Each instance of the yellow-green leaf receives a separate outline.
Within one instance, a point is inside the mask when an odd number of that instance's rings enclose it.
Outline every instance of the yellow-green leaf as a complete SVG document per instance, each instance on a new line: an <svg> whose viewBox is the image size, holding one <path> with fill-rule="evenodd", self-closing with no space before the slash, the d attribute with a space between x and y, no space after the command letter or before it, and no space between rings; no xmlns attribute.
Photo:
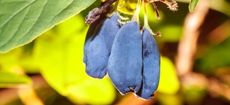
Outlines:
<svg viewBox="0 0 230 105"><path fill-rule="evenodd" d="M159 92L169 94L174 94L178 91L180 86L179 81L176 74L176 70L173 64L170 60L171 59L169 59L165 57L161 57L161 65L160 78L159 89L158 87Z"/></svg>
<svg viewBox="0 0 230 105"><path fill-rule="evenodd" d="M27 84L31 83L30 77L29 79L27 76L25 76L16 74L11 72L1 71L0 72L0 88L4 88L20 85Z"/></svg>
<svg viewBox="0 0 230 105"><path fill-rule="evenodd" d="M190 4L189 5L189 11L192 12L193 12L196 6L199 1L200 0L191 0Z"/></svg>

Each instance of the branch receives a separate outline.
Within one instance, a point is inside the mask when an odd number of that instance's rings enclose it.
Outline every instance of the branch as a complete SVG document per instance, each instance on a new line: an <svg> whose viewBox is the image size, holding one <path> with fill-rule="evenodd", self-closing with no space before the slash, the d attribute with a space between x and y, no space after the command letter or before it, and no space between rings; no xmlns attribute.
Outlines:
<svg viewBox="0 0 230 105"><path fill-rule="evenodd" d="M185 75L185 74L190 72L192 69L193 62L193 58L195 54L196 51L197 41L198 38L200 33L199 29L202 24L204 20L206 15L207 15L209 8L207 1L208 0L200 0L200 1L197 6L194 12L188 14L188 15L186 18L184 26L184 31L183 36L180 42L179 41L178 53L176 61L176 65L177 71L179 76Z"/></svg>
<svg viewBox="0 0 230 105"><path fill-rule="evenodd" d="M87 16L86 15L85 23L90 24L91 24L98 20L103 16L108 13L112 10L112 4L118 0L108 0L105 2L101 4L103 5L99 6L101 7L95 8L89 12Z"/></svg>

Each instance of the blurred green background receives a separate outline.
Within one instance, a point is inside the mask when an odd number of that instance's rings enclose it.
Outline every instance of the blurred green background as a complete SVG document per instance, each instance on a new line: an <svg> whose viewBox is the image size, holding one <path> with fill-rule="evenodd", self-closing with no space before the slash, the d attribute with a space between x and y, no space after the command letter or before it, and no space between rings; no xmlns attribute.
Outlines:
<svg viewBox="0 0 230 105"><path fill-rule="evenodd" d="M131 94L122 96L117 92L108 76L101 80L89 77L85 72L85 67L83 61L83 49L85 37L88 27L84 22L84 18L89 10L99 5L96 3L86 10L79 14L56 26L34 41L29 44L14 50L5 54L0 54L0 105L71 105L78 104L107 105L111 104L130 105L149 105L153 104L158 105L230 105L230 20L230 2L227 0L213 0L215 3L210 3L211 7L200 29L200 36L198 39L197 51L194 58L193 72L203 75L211 81L214 80L218 80L215 87L212 92L211 90L202 84L202 80L200 81L201 85L195 85L191 84L183 85L184 78L178 77L175 66L178 44L183 34L184 22L186 17L189 12L188 7L188 3L179 2L179 9L175 12L170 11L165 5L161 3L157 4L160 11L160 19L156 18L155 12L150 6L148 9L149 24L154 31L158 31L163 35L157 39L161 53L161 67L160 84L156 95L155 95L153 100L145 101L138 99Z"/></svg>

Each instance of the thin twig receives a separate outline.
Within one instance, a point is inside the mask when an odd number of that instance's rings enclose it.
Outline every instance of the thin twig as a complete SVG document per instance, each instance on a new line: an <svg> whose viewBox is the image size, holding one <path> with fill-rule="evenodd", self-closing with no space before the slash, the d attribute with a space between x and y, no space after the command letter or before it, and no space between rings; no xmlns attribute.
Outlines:
<svg viewBox="0 0 230 105"><path fill-rule="evenodd" d="M161 18L160 17L159 11L157 6L155 2L153 2L152 5L156 13L157 19Z"/></svg>
<svg viewBox="0 0 230 105"><path fill-rule="evenodd" d="M85 23L90 24L94 23L96 21L106 14L110 12L112 8L112 4L118 0L108 0L105 2L101 4L103 5L99 6L101 7L95 8L89 12L90 13L86 16Z"/></svg>

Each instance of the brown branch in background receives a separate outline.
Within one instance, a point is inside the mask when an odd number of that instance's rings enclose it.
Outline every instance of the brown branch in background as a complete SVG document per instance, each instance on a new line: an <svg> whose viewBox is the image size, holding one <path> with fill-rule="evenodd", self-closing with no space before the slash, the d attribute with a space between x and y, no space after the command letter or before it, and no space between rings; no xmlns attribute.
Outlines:
<svg viewBox="0 0 230 105"><path fill-rule="evenodd" d="M222 96L226 98L226 99L230 101L230 87L216 79L210 79L209 81L209 85L207 86L208 90L211 94L212 95L214 95L218 97L218 96Z"/></svg>
<svg viewBox="0 0 230 105"><path fill-rule="evenodd" d="M51 89L45 80L40 75L36 75L36 76L31 77L31 79L33 82L33 89L31 86L27 86L23 85L24 86L20 86L13 88L4 89L0 91L0 105L6 105L19 99L23 102L24 105L44 105L41 100L35 92L36 91L38 90ZM47 97L51 97L54 93L53 91L48 91L50 90L43 92L44 96L43 95L43 99L47 99ZM48 93L47 94L45 94L44 93ZM27 90L28 89L30 90Z"/></svg>
<svg viewBox="0 0 230 105"><path fill-rule="evenodd" d="M28 105L44 105L40 98L38 97L36 93L34 87L33 89L33 84L30 84L26 85L22 85L22 86L20 85L16 88L18 88L18 93L19 97L23 103L23 104ZM25 72L26 71L22 69L24 68L19 67L15 66L17 67L13 67L12 70L13 71L17 73L22 75L26 75Z"/></svg>
<svg viewBox="0 0 230 105"><path fill-rule="evenodd" d="M216 44L216 45L220 43L225 40L225 39L229 37L230 29L229 31L230 24L230 20L228 20L226 21L215 29L210 33L210 37L208 38L209 42L213 43L211 44ZM221 32L221 36L220 34Z"/></svg>
<svg viewBox="0 0 230 105"><path fill-rule="evenodd" d="M2 89L0 92L0 105L6 105L8 103L12 102L12 100L16 100L17 98L17 94L14 93L17 93L17 89L16 88L12 88L10 89Z"/></svg>
<svg viewBox="0 0 230 105"><path fill-rule="evenodd" d="M197 46L197 41L200 34L200 30L199 29L203 22L207 14L209 9L208 0L200 0L194 12L193 13L189 13L187 17L186 18L184 25L184 31L183 36L180 42L179 42L177 58L176 59L176 66L178 75L181 81L182 87L184 88L194 86L198 86L202 88L207 89L210 94L214 96L222 96L229 100L230 100L230 90L229 86L228 86L221 81L215 78L209 78L204 75L197 73L192 72L192 69L194 60L194 56L196 52ZM212 36L214 37L216 35L214 30L211 35ZM227 25L229 24L228 22Z"/></svg>
<svg viewBox="0 0 230 105"><path fill-rule="evenodd" d="M44 105L42 101L37 95L35 91L34 84L21 84L23 85L18 85L14 87L16 88L12 88L12 90L9 89L2 92L1 90L0 94L1 92L0 96L0 105L5 104L8 102L12 101L18 97L20 98L24 105ZM15 73L22 75L27 75L25 74L25 70L23 70L23 68L16 66L14 68L13 66L11 70ZM43 81L39 81L40 85L42 82ZM12 92L12 91L15 93L9 93L7 92ZM5 97L6 95L7 93L7 96L11 96L9 97ZM1 100L1 98L6 98L3 100ZM33 80L33 79L32 77L31 80ZM2 94L4 95L1 96L1 94ZM39 80L41 80L40 78ZM35 81L31 81L33 82Z"/></svg>
<svg viewBox="0 0 230 105"><path fill-rule="evenodd" d="M200 33L199 29L204 20L206 15L207 15L209 8L207 1L208 0L200 0L194 12L188 14L185 21L184 25L184 29L183 36L179 43L178 49L178 53L176 61L176 65L177 71L179 76L182 76L188 73L192 70L193 61L193 57L194 57L196 51L197 41L198 38Z"/></svg>
<svg viewBox="0 0 230 105"><path fill-rule="evenodd" d="M184 88L188 88L192 86L201 87L199 88L207 89L210 94L215 97L223 96L224 97L228 100L230 101L230 90L229 86L219 80L215 78L208 78L205 76L201 74L197 73L191 73L187 74L188 75L182 77L181 81L183 89Z"/></svg>
<svg viewBox="0 0 230 105"><path fill-rule="evenodd" d="M38 97L35 91L32 86L28 85L28 86L19 87L18 90L19 97L24 104L27 105L44 105L40 98Z"/></svg>

